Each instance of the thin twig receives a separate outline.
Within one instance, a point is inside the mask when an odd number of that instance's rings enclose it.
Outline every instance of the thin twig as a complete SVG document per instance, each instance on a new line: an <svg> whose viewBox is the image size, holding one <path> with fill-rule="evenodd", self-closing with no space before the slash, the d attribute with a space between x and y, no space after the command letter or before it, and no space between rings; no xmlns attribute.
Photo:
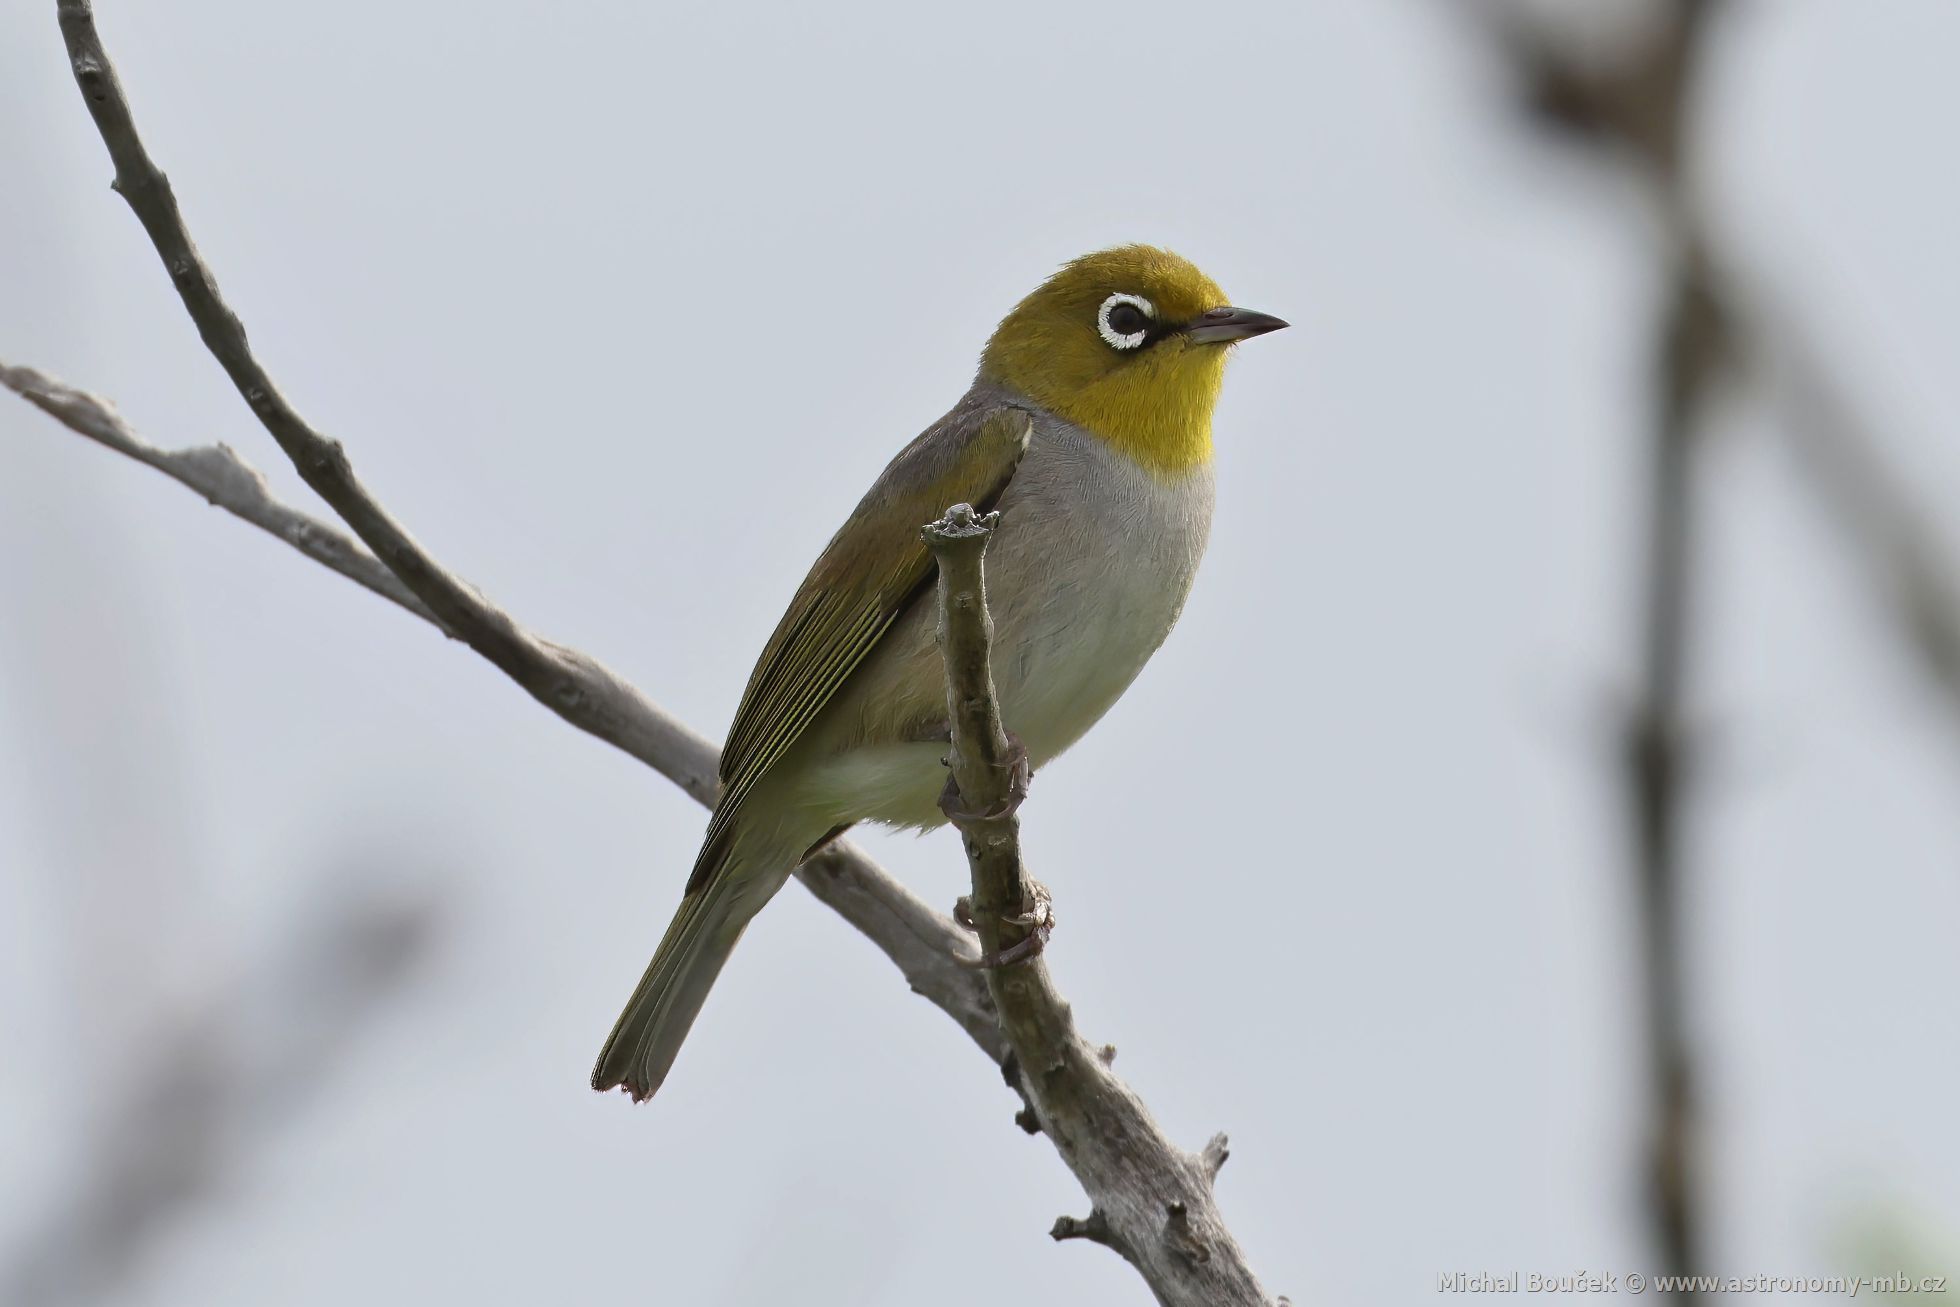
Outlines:
<svg viewBox="0 0 1960 1307"><path fill-rule="evenodd" d="M150 466L197 492L212 504L272 534L300 552L442 629L432 612L385 567L345 533L272 497L262 474L224 445L164 451L140 439L107 401L29 368L0 364L0 383L77 433ZM997 1064L1006 1054L984 983L961 963L971 948L964 933L949 917L930 908L855 846L840 839L798 869L798 878L814 895L870 939L897 965L913 990L947 1012ZM666 714L629 683L588 656L532 635L534 647L552 651L565 693L554 707L570 725L616 746L669 779L705 806L713 803L718 752L711 743Z"/></svg>
<svg viewBox="0 0 1960 1307"><path fill-rule="evenodd" d="M1061 1218L1050 1232L1058 1240L1081 1238L1113 1247L1138 1270L1161 1303L1177 1307L1270 1307L1271 1303L1217 1209L1212 1183L1226 1152L1219 1136L1197 1154L1178 1148L1165 1137L1140 1098L1112 1073L1102 1049L1077 1034L1069 1007L1055 990L1043 960L1037 955L985 972L1033 1114L1093 1203L1087 1219ZM984 596L984 555L995 520L979 518L964 504L923 530L937 561L941 645L947 672L953 753L949 760L957 794L959 817L972 879L972 915L984 949L997 955L1025 939L1029 926L1017 918L1032 895L1021 857L1011 745L1002 725L990 668L991 621Z"/></svg>
<svg viewBox="0 0 1960 1307"><path fill-rule="evenodd" d="M141 439L107 400L67 385L33 368L9 365L0 360L0 386L5 386L73 431L159 471L195 491L212 504L280 538L311 559L440 627L432 612L359 543L341 531L280 502L272 494L263 474L224 444L165 451Z"/></svg>
<svg viewBox="0 0 1960 1307"><path fill-rule="evenodd" d="M1108 1073L1103 1053L1077 1038L1039 963L989 973L984 985L962 964L957 925L930 911L850 848L833 846L799 873L810 888L878 942L919 990L954 1017L997 1061L1124 1242L1124 1251L1167 1303L1266 1304L1211 1198L1216 1155L1185 1154L1165 1141L1139 1100ZM300 419L250 353L242 326L218 293L214 279L191 242L166 179L145 154L86 0L59 0L58 13L75 76L117 169L116 185L143 223L206 343L260 420L305 478L442 628L464 641L566 720L639 756L705 802L713 801L714 749L592 660L537 637L434 561L356 479L343 449ZM70 392L44 409L67 423L95 415ZM1014 1016L993 1025L1003 992L1017 997ZM145 459L180 479L190 460ZM1009 840L1013 864L1007 885L1018 885L1018 850ZM366 568L352 563L338 570L360 581ZM1002 1056L1002 1036L1019 1057ZM1040 990L1022 1002L1031 980Z"/></svg>
<svg viewBox="0 0 1960 1307"><path fill-rule="evenodd" d="M334 569L428 619L475 650L562 719L640 759L705 805L713 805L718 789L718 753L711 743L656 706L627 681L589 656L534 634L430 556L356 478L343 447L305 423L252 355L243 325L225 301L185 226L168 180L146 153L87 0L58 0L57 11L73 74L115 167L114 187L129 204L151 239L205 344L300 474L372 552L366 559L337 531L269 501L255 475L186 479L201 464L237 464L237 456L192 450L173 457L154 450L145 461L316 557L311 540L342 564ZM999 1037L985 1014L990 1005L983 986L958 965L960 933L956 925L907 891L854 846L838 842L816 868L799 869L799 880L878 945L902 970L912 988L949 1013L996 1062L1004 1055ZM40 406L74 429L139 458L133 449L103 438L122 426L106 403L77 404L79 393L58 386ZM382 582L373 562L383 565L399 585ZM6 381L33 376L30 370L14 369Z"/></svg>
<svg viewBox="0 0 1960 1307"><path fill-rule="evenodd" d="M358 480L342 445L313 429L292 407L251 352L242 322L220 295L214 274L193 245L168 179L154 164L141 143L128 103L96 30L89 0L59 0L58 14L73 73L115 167L114 188L128 203L152 241L202 338L258 419L309 485L450 635L466 643L559 716L643 759L703 801L713 801L714 773L680 765L713 752L681 724L642 700L626 715L618 710L639 695L606 668L577 653L539 638L434 559ZM594 701L586 693L595 684L606 691Z"/></svg>

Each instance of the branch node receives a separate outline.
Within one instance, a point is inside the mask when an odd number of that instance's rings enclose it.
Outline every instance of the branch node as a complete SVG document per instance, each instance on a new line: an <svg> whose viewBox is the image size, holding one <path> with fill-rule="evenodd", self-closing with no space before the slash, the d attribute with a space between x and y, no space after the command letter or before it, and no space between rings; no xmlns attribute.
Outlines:
<svg viewBox="0 0 1960 1307"><path fill-rule="evenodd" d="M1010 1049L1001 1061L1000 1069L1004 1084L1018 1092L1024 1089L1022 1071L1017 1053Z"/></svg>
<svg viewBox="0 0 1960 1307"><path fill-rule="evenodd" d="M0 382L75 430L199 490L218 489L230 511L263 529L303 542L309 555L464 641L538 700L578 726L650 763L706 804L715 801L714 751L590 659L539 638L430 556L356 478L343 446L314 429L292 408L250 350L243 324L221 297L213 274L198 256L166 180L144 149L85 0L61 0L59 12L68 53L125 197L172 277L207 348L293 466L353 531L359 542L278 502L261 481L246 489L195 455L147 446L101 402L0 364ZM1131 1261L1162 1301L1240 1307L1269 1302L1203 1190L1190 1187L1189 1156L1165 1139L1138 1098L1099 1066L1039 962L978 981L946 963L959 944L958 926L931 913L853 851L851 892L841 893L834 877L811 879L826 902L880 943L915 984L933 968L950 991L935 998L989 1054L1018 1050L1002 1062L1002 1077L1028 1101L1020 1120L1045 1125L1093 1204L1089 1218L1058 1221L1054 1237L1103 1241ZM984 813L1010 799L1016 769L992 683L982 558L1001 516L960 504L921 532L939 564L938 603L947 676L953 775L963 805ZM1012 921L1029 888L1011 805L967 849L983 943L997 950L1025 939L1030 924ZM1150 1218L1164 1192L1192 1192L1197 1215L1173 1202L1159 1238ZM561 691L568 681L581 689L573 705Z"/></svg>
<svg viewBox="0 0 1960 1307"><path fill-rule="evenodd" d="M1015 1124L1030 1135L1042 1133L1043 1128L1024 1082L1021 1065L1015 1052L1010 1047L999 1064L1003 1081L1022 1101L1023 1107L1017 1111L1013 1119Z"/></svg>
<svg viewBox="0 0 1960 1307"><path fill-rule="evenodd" d="M1214 1181L1230 1155L1228 1136L1222 1131L1213 1135L1201 1151L1199 1158L1208 1180Z"/></svg>
<svg viewBox="0 0 1960 1307"><path fill-rule="evenodd" d="M1163 1236L1168 1247L1176 1254L1194 1264L1203 1264L1211 1259L1210 1249L1193 1231L1187 1206L1182 1200L1174 1200L1166 1205L1166 1219Z"/></svg>
<svg viewBox="0 0 1960 1307"><path fill-rule="evenodd" d="M999 523L1000 515L997 510L983 515L977 513L970 504L956 503L948 508L940 519L922 527L922 537L930 547L967 542L988 537ZM954 595L954 601L964 606L970 606L976 598L971 590L963 590Z"/></svg>
<svg viewBox="0 0 1960 1307"><path fill-rule="evenodd" d="M1092 1210L1085 1220L1065 1215L1058 1217L1050 1231L1050 1237L1058 1242L1074 1239L1082 1239L1111 1248L1119 1252L1123 1251L1102 1210L1098 1208Z"/></svg>

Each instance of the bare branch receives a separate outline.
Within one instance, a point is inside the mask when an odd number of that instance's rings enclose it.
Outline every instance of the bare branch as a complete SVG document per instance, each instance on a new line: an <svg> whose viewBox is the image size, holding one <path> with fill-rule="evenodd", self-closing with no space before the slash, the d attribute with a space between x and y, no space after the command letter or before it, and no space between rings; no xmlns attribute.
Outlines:
<svg viewBox="0 0 1960 1307"><path fill-rule="evenodd" d="M711 803L716 781L712 767L689 766L712 758L712 747L652 705L612 672L582 655L539 638L434 559L359 481L343 448L304 422L251 353L242 323L220 295L214 275L193 245L168 180L145 152L116 75L99 38L88 0L60 0L58 14L74 75L116 168L114 187L127 201L151 239L201 336L256 416L306 481L445 630L477 651L553 712L651 764L702 801ZM605 690L596 700L588 696L594 686Z"/></svg>
<svg viewBox="0 0 1960 1307"><path fill-rule="evenodd" d="M441 623L388 569L343 532L272 497L261 473L224 445L164 451L140 439L107 401L28 368L0 363L0 383L76 432L158 470L196 491L214 505L267 531L303 553L441 629ZM851 843L836 840L797 871L798 879L819 899L875 943L898 967L912 989L950 1015L996 1063L1006 1055L984 982L959 962L970 949L965 934L951 919L929 907ZM674 782L704 805L713 805L719 753L711 743L674 720L623 679L585 654L527 634L537 648L550 651L561 689L553 710L572 725L616 746Z"/></svg>
<svg viewBox="0 0 1960 1307"><path fill-rule="evenodd" d="M1038 952L985 972L1032 1111L1093 1204L1088 1219L1061 1218L1050 1232L1055 1239L1084 1238L1114 1248L1131 1262L1166 1307L1270 1307L1271 1303L1219 1212L1212 1193L1213 1149L1200 1156L1178 1148L1165 1137L1140 1098L1111 1072L1102 1050L1077 1034L1069 1007L1057 994ZM1022 908L1034 896L1021 859L1013 746L1001 723L990 667L991 622L984 594L984 553L994 526L958 504L923 533L937 560L941 645L947 672L954 753L949 760L972 881L972 913L984 950L1006 954L1029 936Z"/></svg>
<svg viewBox="0 0 1960 1307"><path fill-rule="evenodd" d="M912 990L945 1012L999 1065L1009 1057L991 998L983 979L965 964L971 944L965 932L947 915L934 910L852 844L839 839L809 859L795 874L809 891L877 945L902 972Z"/></svg>
<svg viewBox="0 0 1960 1307"><path fill-rule="evenodd" d="M437 622L430 610L369 552L343 532L276 500L261 473L224 444L166 451L141 440L107 400L70 386L29 367L10 366L0 359L0 383L75 432L153 468L191 488L209 502L282 539L308 557L428 621Z"/></svg>
<svg viewBox="0 0 1960 1307"><path fill-rule="evenodd" d="M1230 1156L1228 1136L1221 1132L1213 1135L1201 1151L1200 1161L1208 1177L1214 1181Z"/></svg>
<svg viewBox="0 0 1960 1307"><path fill-rule="evenodd" d="M261 477L223 446L170 453L142 443L105 402L23 368L6 368L0 379L70 428L161 470L209 499L464 641L561 718L647 764L707 806L719 792L716 748L594 658L536 635L430 556L357 480L341 445L315 431L292 409L251 353L242 323L226 303L184 225L168 180L147 156L86 0L61 0L56 7L74 75L116 168L115 186L143 224L208 347L297 470L372 551L365 554L339 531L271 498ZM956 925L912 895L854 846L837 841L817 866L798 869L803 884L885 951L919 993L949 1013L996 1062L1005 1056L984 984L958 964L965 942Z"/></svg>
<svg viewBox="0 0 1960 1307"><path fill-rule="evenodd" d="M1100 1210L1093 1210L1085 1220L1064 1215L1057 1218L1050 1232L1051 1238L1058 1242L1074 1239L1081 1239L1100 1244L1118 1252L1128 1260L1133 1260L1111 1231L1106 1218Z"/></svg>
<svg viewBox="0 0 1960 1307"><path fill-rule="evenodd" d="M1131 1258L1163 1303L1266 1305L1267 1300L1214 1206L1208 1158L1180 1151L1163 1137L1139 1099L1110 1074L1103 1051L1081 1041L1039 961L988 972L984 984L961 963L959 927L927 909L853 849L833 844L799 872L808 887L880 944L918 990L956 1018L1027 1097L1032 1115L1083 1183L1113 1240ZM116 167L116 188L136 211L210 351L299 472L373 553L364 556L341 536L335 556L342 574L389 594L370 562L383 564L420 608L388 595L465 642L567 721L645 760L705 803L714 801L715 750L590 658L541 639L434 560L358 481L343 449L301 420L251 354L244 331L189 238L167 180L146 155L85 0L60 0L58 10L74 73ZM967 595L965 634L949 645L949 666L968 650L969 694L954 696L960 794L998 808L1010 793L1013 769L991 689L979 568L984 532L965 555L972 586L941 589L947 611ZM137 442L105 406L18 368L7 379L65 424L164 471L292 543L297 512L272 503L258 479L199 475L212 456L202 450L171 456ZM1026 900L1014 817L1005 808L1001 819L967 842L983 939L996 951L1041 935L1041 923L1004 920Z"/></svg>

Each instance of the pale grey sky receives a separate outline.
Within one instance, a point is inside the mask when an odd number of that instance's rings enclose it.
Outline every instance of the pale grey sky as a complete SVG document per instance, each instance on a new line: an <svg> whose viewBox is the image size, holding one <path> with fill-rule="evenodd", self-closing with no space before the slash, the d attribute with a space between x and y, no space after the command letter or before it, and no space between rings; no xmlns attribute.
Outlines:
<svg viewBox="0 0 1960 1307"><path fill-rule="evenodd" d="M1233 1135L1220 1199L1268 1286L1303 1303L1409 1303L1448 1269L1651 1270L1632 1182L1636 1075L1626 883L1603 723L1629 682L1651 240L1625 183L1520 131L1496 66L1439 3L709 6L354 3L305 7L218 3L99 6L147 139L269 367L426 543L541 630L598 654L708 734L723 730L753 656L814 552L888 456L957 396L997 315L1062 259L1126 239L1168 244L1295 329L1241 351L1219 412L1220 502L1212 550L1180 630L1111 718L1041 780L1025 815L1029 854L1063 915L1051 960L1082 1021L1180 1139ZM1143 1290L1117 1257L1044 1234L1084 1200L973 1049L865 944L794 888L752 928L660 1099L640 1109L583 1089L588 1064L676 898L703 815L666 783L538 710L464 649L12 401L0 406L0 1251L18 1247L77 1166L89 1121L176 1013L251 974L346 875L440 895L450 908L437 957L313 1096L272 1119L120 1294L133 1304L387 1301L942 1304L1133 1302ZM1960 754L1746 393L1720 424L1699 700L1719 744L1694 831L1697 1031L1709 1055L1717 1272L1843 1270L1846 1230L1878 1211L1959 1233ZM1711 51L1702 178L1729 246L1825 343L1935 515L1960 481L1960 269L1953 5L1776 0L1737 8ZM44 3L0 9L0 354L103 392L159 444L227 440L302 495L200 344L110 178ZM927 898L950 905L965 875L954 839L870 841ZM241 1028L277 1029L280 995L245 993Z"/></svg>

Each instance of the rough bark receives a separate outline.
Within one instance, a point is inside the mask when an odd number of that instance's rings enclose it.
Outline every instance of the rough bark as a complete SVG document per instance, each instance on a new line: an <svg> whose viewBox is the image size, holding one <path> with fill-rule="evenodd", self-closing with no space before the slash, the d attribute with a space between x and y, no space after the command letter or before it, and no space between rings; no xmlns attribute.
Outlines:
<svg viewBox="0 0 1960 1307"><path fill-rule="evenodd" d="M259 473L223 445L167 452L139 439L106 402L26 368L0 365L0 381L75 431L158 470L467 644L563 719L648 764L706 805L716 798L716 749L595 659L538 636L434 559L359 481L342 446L305 423L252 355L245 332L190 238L167 179L147 155L86 0L58 0L58 16L75 77L116 169L115 183L152 241L202 338L258 419L308 483L349 527L356 539L273 498ZM959 925L928 907L841 840L814 855L797 875L810 890L881 947L917 991L948 1013L999 1065L1028 1105L1016 1120L1048 1135L1096 1205L1087 1221L1056 1221L1053 1238L1089 1238L1120 1251L1166 1304L1269 1304L1217 1210L1210 1187L1227 1153L1222 1135L1194 1155L1168 1143L1137 1096L1107 1071L1111 1051L1081 1041L1038 959L982 974ZM989 818L973 881L983 945L1010 947L1029 928L1002 921L997 906L1021 904L1022 879L1014 817ZM972 715L956 733L962 793L981 803L1009 778L999 767L1007 744L992 695L984 631L973 663L986 689L954 699ZM970 617L985 621L979 578L983 534L971 547Z"/></svg>
<svg viewBox="0 0 1960 1307"><path fill-rule="evenodd" d="M141 439L107 401L29 368L0 363L0 383L77 433L154 468L198 493L209 503L263 529L303 554L453 635L399 578L348 534L273 497L262 474L224 444L165 451ZM797 878L818 898L871 940L900 970L913 990L945 1011L998 1063L1006 1054L984 982L960 961L971 948L956 922L925 904L850 842L839 840L798 869ZM588 655L535 635L504 613L496 620L521 634L520 657L531 661L527 683L557 687L547 706L574 727L610 743L667 778L704 805L713 805L717 787L718 750L712 743L663 711L630 683ZM478 594L476 604L492 607Z"/></svg>
<svg viewBox="0 0 1960 1307"><path fill-rule="evenodd" d="M1061 1217L1050 1232L1055 1239L1083 1238L1112 1248L1131 1263L1166 1307L1270 1307L1271 1303L1218 1210L1212 1184L1227 1155L1225 1136L1216 1136L1197 1154L1179 1148L1163 1134L1141 1099L1109 1069L1110 1050L1084 1040L1038 953L985 972L1033 1117L1081 1184L1093 1207L1086 1218ZM1007 954L1044 929L1029 909L1047 898L1028 877L1021 855L1012 745L1003 727L990 666L992 627L984 589L984 554L998 514L980 517L962 503L922 533L938 562L939 634L948 678L952 792L961 829L972 877L970 913L986 954Z"/></svg>

